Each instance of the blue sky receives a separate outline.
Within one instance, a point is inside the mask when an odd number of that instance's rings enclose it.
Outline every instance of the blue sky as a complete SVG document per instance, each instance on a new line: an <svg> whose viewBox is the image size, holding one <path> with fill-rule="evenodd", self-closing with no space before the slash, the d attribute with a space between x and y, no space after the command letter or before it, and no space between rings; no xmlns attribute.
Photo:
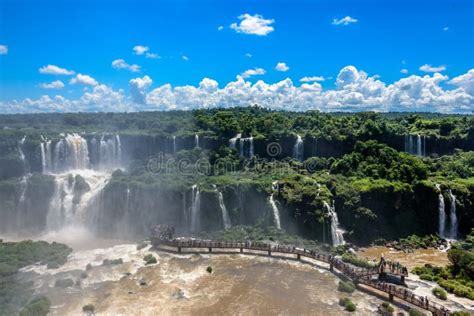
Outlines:
<svg viewBox="0 0 474 316"><path fill-rule="evenodd" d="M311 108L311 100L321 110L421 110L469 112L473 109L473 74L468 73L474 66L474 1L219 1L44 1L0 0L0 112L31 111L79 111L114 110L112 103L106 108L83 100L73 105L58 104L38 105L24 104L23 99L37 100L46 95L53 100L56 94L71 102L79 100L87 93L101 93L100 97L115 95L123 106L116 110L191 108L204 106L183 101L173 88L188 85L198 87L204 78L216 80L220 91L247 70L255 70L256 75L243 78L244 82L254 84L259 80L265 81L265 96L254 91L248 102L281 99L274 90L284 90L289 101L308 102L301 110ZM288 77L296 88L303 77L324 77L309 88L319 94L334 90L347 90L342 96L299 95L292 97L287 82L277 85ZM414 75L422 79L411 95L405 97L383 89L373 82L382 82L386 89L400 80ZM213 95L204 97L194 90L186 92L185 98L195 98L196 102L210 106L231 106L223 103L228 97ZM445 92L433 95L433 99L420 104L420 89L433 89L433 84ZM70 70L69 75L40 73L39 69L48 65ZM349 85L336 83L341 73L350 77ZM132 49L137 46L147 47L141 55ZM121 59L123 68L114 68L111 63ZM153 90L171 84L170 92ZM206 93L217 93L212 83L211 90L202 86ZM132 68L126 69L125 63L139 66L140 70ZM328 102L333 102L337 97L340 103L327 107ZM449 102L463 103L462 108ZM463 89L453 96L453 89ZM444 77L434 78L437 71ZM83 76L70 83L79 73ZM355 66L344 72L343 67ZM373 89L381 95L376 98Z"/></svg>

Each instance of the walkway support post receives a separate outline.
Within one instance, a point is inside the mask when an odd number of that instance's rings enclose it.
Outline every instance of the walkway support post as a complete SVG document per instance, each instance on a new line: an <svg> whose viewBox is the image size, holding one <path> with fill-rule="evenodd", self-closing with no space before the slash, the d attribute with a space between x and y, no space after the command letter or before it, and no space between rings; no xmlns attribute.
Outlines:
<svg viewBox="0 0 474 316"><path fill-rule="evenodd" d="M212 253L212 247L207 248L209 249L209 253Z"/></svg>
<svg viewBox="0 0 474 316"><path fill-rule="evenodd" d="M297 256L297 260L301 260L301 256L298 252Z"/></svg>
<svg viewBox="0 0 474 316"><path fill-rule="evenodd" d="M394 299L394 295L391 293L389 293L389 301L392 302L393 302Z"/></svg>
<svg viewBox="0 0 474 316"><path fill-rule="evenodd" d="M244 248L240 247L240 253L243 253L243 249Z"/></svg>
<svg viewBox="0 0 474 316"><path fill-rule="evenodd" d="M269 256L273 255L271 254L271 250L268 250L268 256Z"/></svg>
<svg viewBox="0 0 474 316"><path fill-rule="evenodd" d="M178 253L181 253L181 247L178 247Z"/></svg>

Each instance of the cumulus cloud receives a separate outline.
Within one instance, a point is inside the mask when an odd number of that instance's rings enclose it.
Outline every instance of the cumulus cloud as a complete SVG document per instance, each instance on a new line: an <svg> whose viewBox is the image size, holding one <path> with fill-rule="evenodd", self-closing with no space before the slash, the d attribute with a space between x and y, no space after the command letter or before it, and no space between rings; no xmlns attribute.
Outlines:
<svg viewBox="0 0 474 316"><path fill-rule="evenodd" d="M8 46L6 45L0 45L0 55L6 55L8 52Z"/></svg>
<svg viewBox="0 0 474 316"><path fill-rule="evenodd" d="M44 89L61 89L65 86L63 82L59 80L58 80L47 83L42 83L38 86Z"/></svg>
<svg viewBox="0 0 474 316"><path fill-rule="evenodd" d="M325 81L325 78L322 76L307 76L302 78L298 81L303 82L314 82Z"/></svg>
<svg viewBox="0 0 474 316"><path fill-rule="evenodd" d="M429 73L432 73L444 71L446 70L446 66L443 65L439 66L432 66L429 64L425 64L419 67L420 72L421 71Z"/></svg>
<svg viewBox="0 0 474 316"><path fill-rule="evenodd" d="M304 111L309 110L332 111L423 111L451 113L471 113L474 109L473 83L474 68L467 72L448 81L448 77L439 73L429 74L424 76L412 75L389 84L382 82L375 76L371 76L354 66L350 65L341 69L336 79L336 89L324 90L318 82L304 83L297 87L289 78L275 83L267 83L261 80L253 83L241 76L221 87L214 79L205 78L196 86L187 85L174 87L169 84L160 85L150 91L153 80L147 76L130 80L130 96L126 96L122 90L117 91L102 84L94 86L92 91L84 93L80 98L72 100L59 96L52 97L43 96L35 100L27 99L20 101L0 102L0 111L5 113L32 112L124 111L188 109L245 106L258 105L278 110ZM446 82L452 85L453 89L444 88Z"/></svg>
<svg viewBox="0 0 474 316"><path fill-rule="evenodd" d="M333 25L348 25L352 23L357 23L358 21L358 20L349 16L345 16L344 18L338 19L334 18L332 22Z"/></svg>
<svg viewBox="0 0 474 316"><path fill-rule="evenodd" d="M275 23L275 20L271 19L267 19L263 18L263 16L258 14L252 15L246 13L239 16L238 19L241 21L238 23L232 23L229 27L239 33L250 34L260 36L265 36L270 33L274 31L274 29L271 25Z"/></svg>
<svg viewBox="0 0 474 316"><path fill-rule="evenodd" d="M275 70L282 72L285 72L289 70L289 67L285 64L287 63L282 62L278 62L276 66L275 65Z"/></svg>
<svg viewBox="0 0 474 316"><path fill-rule="evenodd" d="M150 53L148 52L145 54L146 58L153 59L158 59L162 57L160 56L159 55L155 53Z"/></svg>
<svg viewBox="0 0 474 316"><path fill-rule="evenodd" d="M224 28L222 25L217 28L219 30L217 31L222 31Z"/></svg>
<svg viewBox="0 0 474 316"><path fill-rule="evenodd" d="M468 93L471 95L474 95L474 69L470 69L467 73L454 78L453 79L449 81L449 83L456 86L461 87Z"/></svg>
<svg viewBox="0 0 474 316"><path fill-rule="evenodd" d="M189 58L186 56L184 54L181 58L185 61L189 61Z"/></svg>
<svg viewBox="0 0 474 316"><path fill-rule="evenodd" d="M134 54L138 55L142 55L147 52L149 51L149 47L140 45L138 45L133 47Z"/></svg>
<svg viewBox="0 0 474 316"><path fill-rule="evenodd" d="M449 27L445 27L444 26L443 31L445 31L445 32L449 30Z"/></svg>
<svg viewBox="0 0 474 316"><path fill-rule="evenodd" d="M124 59L117 59L112 62L112 67L116 69L124 69L128 70L132 72L139 72L141 67L138 65L134 64L130 64L126 63Z"/></svg>
<svg viewBox="0 0 474 316"><path fill-rule="evenodd" d="M248 78L252 76L259 75L263 75L266 73L265 69L261 68L256 68L252 69L249 69L240 74L240 76L244 78Z"/></svg>
<svg viewBox="0 0 474 316"><path fill-rule="evenodd" d="M76 73L72 70L68 70L64 68L59 67L55 65L51 65L49 64L46 66L44 66L39 69L39 73L43 74L60 75L72 75Z"/></svg>
<svg viewBox="0 0 474 316"><path fill-rule="evenodd" d="M150 87L152 83L152 79L147 75L146 75L142 78L138 78L132 79L129 81L131 97L133 102L136 103L141 104L145 104L146 96L146 90Z"/></svg>
<svg viewBox="0 0 474 316"><path fill-rule="evenodd" d="M246 52L245 57L250 58L252 57L252 54L248 53L247 54Z"/></svg>
<svg viewBox="0 0 474 316"><path fill-rule="evenodd" d="M400 70L400 73L405 74L409 73L408 72L408 70L404 68Z"/></svg>
<svg viewBox="0 0 474 316"><path fill-rule="evenodd" d="M69 83L75 85L73 84L78 84L92 86L96 86L98 83L95 79L88 75L84 75L79 73L79 74L76 75L76 77L70 79Z"/></svg>

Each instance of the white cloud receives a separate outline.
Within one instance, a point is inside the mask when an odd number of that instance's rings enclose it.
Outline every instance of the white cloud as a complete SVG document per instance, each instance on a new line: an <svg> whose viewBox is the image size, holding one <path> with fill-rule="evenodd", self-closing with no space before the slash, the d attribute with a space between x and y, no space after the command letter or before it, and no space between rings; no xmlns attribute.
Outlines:
<svg viewBox="0 0 474 316"><path fill-rule="evenodd" d="M403 68L403 69L400 70L400 73L405 74L409 73L408 72L408 69Z"/></svg>
<svg viewBox="0 0 474 316"><path fill-rule="evenodd" d="M433 72L431 73L444 71L446 70L446 66L443 65L439 66L432 66L429 64L425 64L421 66L420 65L419 70L420 70L424 72Z"/></svg>
<svg viewBox="0 0 474 316"><path fill-rule="evenodd" d="M217 28L219 30L217 31L222 31L224 28L222 25Z"/></svg>
<svg viewBox="0 0 474 316"><path fill-rule="evenodd" d="M140 70L140 66L135 64L130 64L126 63L123 59L117 59L112 62L112 67L116 69L126 69L132 72L139 72Z"/></svg>
<svg viewBox="0 0 474 316"><path fill-rule="evenodd" d="M8 52L8 46L6 45L0 45L0 55L6 55Z"/></svg>
<svg viewBox="0 0 474 316"><path fill-rule="evenodd" d="M149 51L149 47L140 45L138 45L133 47L134 54L138 55L142 55L147 52Z"/></svg>
<svg viewBox="0 0 474 316"><path fill-rule="evenodd" d="M183 60L188 61L189 61L189 58L187 56L183 55L182 58Z"/></svg>
<svg viewBox="0 0 474 316"><path fill-rule="evenodd" d="M162 57L158 55L159 54L153 53L148 53L148 52L145 54L146 58L153 59L159 59Z"/></svg>
<svg viewBox="0 0 474 316"><path fill-rule="evenodd" d="M253 68L255 69L251 69L247 70L240 74L243 78L246 78L257 75L263 75L267 72L262 68Z"/></svg>
<svg viewBox="0 0 474 316"><path fill-rule="evenodd" d="M310 82L314 82L325 81L325 78L322 76L307 76L302 78L298 81L302 82L306 82L304 83Z"/></svg>
<svg viewBox="0 0 474 316"><path fill-rule="evenodd" d="M78 74L77 73L76 77L70 79L69 83L72 84L79 84L91 86L96 86L98 83L95 79L88 75Z"/></svg>
<svg viewBox="0 0 474 316"><path fill-rule="evenodd" d="M44 89L61 89L65 86L63 82L59 80L54 81L49 83L42 83L38 86Z"/></svg>
<svg viewBox="0 0 474 316"><path fill-rule="evenodd" d="M275 65L275 70L282 72L285 72L289 70L289 67L285 64L287 63L282 62L278 62L276 66Z"/></svg>
<svg viewBox="0 0 474 316"><path fill-rule="evenodd" d="M447 83L449 83L456 86L461 87L468 93L471 95L474 95L474 69L470 69L467 73L454 78Z"/></svg>
<svg viewBox="0 0 474 316"><path fill-rule="evenodd" d="M131 97L133 102L136 103L141 104L145 104L146 96L146 91L151 85L153 81L152 80L149 76L145 75L143 78L138 78L132 79L129 81Z"/></svg>
<svg viewBox="0 0 474 316"><path fill-rule="evenodd" d="M246 52L245 57L251 58L253 55L249 53L247 53Z"/></svg>
<svg viewBox="0 0 474 316"><path fill-rule="evenodd" d="M264 19L263 16L258 14L252 15L245 13L237 18L241 21L238 23L232 23L229 27L239 33L250 34L260 36L265 36L270 33L274 31L274 29L271 25L276 21L272 19Z"/></svg>
<svg viewBox="0 0 474 316"><path fill-rule="evenodd" d="M352 23L357 23L358 21L358 20L349 16L345 16L345 17L340 19L336 19L334 18L332 22L333 25L348 25Z"/></svg>
<svg viewBox="0 0 474 316"><path fill-rule="evenodd" d="M61 68L55 65L52 65L48 64L47 66L43 66L43 67L39 69L39 73L43 74L60 75L72 75L76 73L72 70L68 70L64 68Z"/></svg>
<svg viewBox="0 0 474 316"><path fill-rule="evenodd" d="M445 27L444 26L443 31L445 31L445 32L449 30L449 27Z"/></svg>
<svg viewBox="0 0 474 316"><path fill-rule="evenodd" d="M196 86L187 85L174 87L169 84L159 86L147 92L153 82L148 76L130 80L130 96L126 96L122 90L116 90L101 84L94 86L90 92L85 92L80 98L72 100L59 96L52 97L43 96L36 100L28 99L21 101L0 102L0 111L4 113L34 112L125 111L187 109L245 106L258 104L264 107L281 110L304 111L308 110L335 111L423 111L451 113L471 113L474 109L473 83L474 69L449 81L456 88L452 89L445 88L443 83L448 80L447 76L437 73L422 76L412 75L389 84L385 83L351 65L341 69L336 79L336 89L324 90L318 82L306 83L296 87L289 78L275 83L267 83L261 80L252 83L240 76L220 88L218 82L206 77Z"/></svg>

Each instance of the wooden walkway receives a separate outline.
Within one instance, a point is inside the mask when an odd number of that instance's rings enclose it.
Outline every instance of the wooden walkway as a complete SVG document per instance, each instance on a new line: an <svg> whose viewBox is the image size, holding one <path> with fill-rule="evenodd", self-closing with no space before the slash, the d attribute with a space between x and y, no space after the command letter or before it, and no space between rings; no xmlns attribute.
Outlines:
<svg viewBox="0 0 474 316"><path fill-rule="evenodd" d="M391 302L395 297L405 302L430 312L436 316L445 316L452 315L450 311L442 305L429 301L425 298L417 295L405 287L399 286L373 279L372 276L378 275L382 272L403 279L407 276L406 269L403 267L388 264L389 268L387 270L387 264L368 269L364 268L356 267L328 254L322 254L311 250L303 249L292 246L265 244L267 243L249 242L242 243L236 242L225 242L191 239L182 239L160 240L156 238L151 238L152 243L157 249L169 251L168 247L174 248L173 251L180 253L200 253L204 252L212 254L215 249L220 253L238 253L250 255L264 255L266 256L279 255L281 259L286 259L301 260L305 258L323 262L329 265L330 270L336 269L348 278L352 280L357 284L362 284L370 288L387 293ZM289 255L293 255L296 257L283 257L282 254ZM194 252L190 249L198 249ZM257 253L250 251L257 251Z"/></svg>

